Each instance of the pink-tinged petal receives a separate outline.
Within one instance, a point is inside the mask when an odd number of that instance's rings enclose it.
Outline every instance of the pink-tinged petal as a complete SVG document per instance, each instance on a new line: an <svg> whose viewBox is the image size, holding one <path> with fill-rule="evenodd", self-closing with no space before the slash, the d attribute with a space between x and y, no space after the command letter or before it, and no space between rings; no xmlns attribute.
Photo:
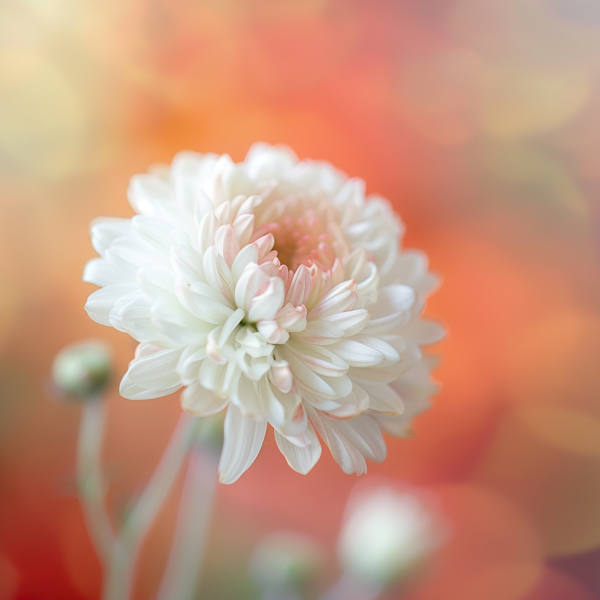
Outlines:
<svg viewBox="0 0 600 600"><path fill-rule="evenodd" d="M101 217L93 220L90 225L90 234L93 247L100 256L104 256L105 250L110 247L114 240L123 235L129 234L132 230L131 219L114 218L106 217Z"/></svg>
<svg viewBox="0 0 600 600"><path fill-rule="evenodd" d="M283 303L285 295L285 290L283 281L277 277L273 277L269 279L266 288L262 289L249 300L247 315L248 322L254 323L263 320L268 320L273 319Z"/></svg>
<svg viewBox="0 0 600 600"><path fill-rule="evenodd" d="M307 324L307 318L306 320L307 311L305 306L303 305L295 307L290 303L288 303L278 311L275 318L279 326L291 332L296 332L301 331L306 328Z"/></svg>
<svg viewBox="0 0 600 600"><path fill-rule="evenodd" d="M362 411L356 406L352 404L348 404L346 405L342 405L338 408L331 409L327 411L322 411L322 414L331 419L336 420L345 420L354 418L361 414Z"/></svg>
<svg viewBox="0 0 600 600"><path fill-rule="evenodd" d="M284 436L275 430L275 437L277 445L279 449L286 459L290 467L297 472L302 474L306 474L312 469L319 459L322 451L320 443L312 425L308 426L306 433L309 439L309 443L303 446L299 446L291 441L289 437Z"/></svg>
<svg viewBox="0 0 600 600"><path fill-rule="evenodd" d="M230 269L240 249L240 245L235 232L231 225L227 224L218 228L215 234L215 245L218 252L224 259Z"/></svg>
<svg viewBox="0 0 600 600"><path fill-rule="evenodd" d="M243 247L249 244L251 238L254 230L255 216L251 214L241 214L233 221L233 228L239 244L239 247Z"/></svg>
<svg viewBox="0 0 600 600"><path fill-rule="evenodd" d="M286 295L286 302L291 304L293 306L299 306L305 304L311 292L311 277L309 269L304 265L300 265L295 272Z"/></svg>
<svg viewBox="0 0 600 600"><path fill-rule="evenodd" d="M227 410L224 426L224 441L219 466L219 481L224 484L230 484L236 481L253 463L261 448L264 440L267 424L266 420L256 420L243 414L237 406L230 404Z"/></svg>
<svg viewBox="0 0 600 600"><path fill-rule="evenodd" d="M137 357L131 362L127 371L120 384L120 394L126 398L133 399L149 399L168 395L181 388L181 381L176 369L177 364L183 349L159 350L146 354L147 347L141 349Z"/></svg>
<svg viewBox="0 0 600 600"><path fill-rule="evenodd" d="M415 293L413 289L405 285L393 285L379 290L377 303L369 306L369 311L371 318L364 332L370 335L388 334L398 327L404 325L410 317L411 309L415 302Z"/></svg>
<svg viewBox="0 0 600 600"><path fill-rule="evenodd" d="M202 417L213 415L224 409L228 403L228 399L217 396L211 391L205 389L197 383L193 383L183 391L180 398L182 409L193 416Z"/></svg>
<svg viewBox="0 0 600 600"><path fill-rule="evenodd" d="M308 318L312 320L348 310L352 309L356 303L357 297L356 291L357 287L355 280L348 280L338 285L326 294L309 313Z"/></svg>
<svg viewBox="0 0 600 600"><path fill-rule="evenodd" d="M88 298L84 308L92 320L103 325L110 325L109 315L118 300L129 293L134 291L138 288L135 284L127 283L122 284L112 285L94 291Z"/></svg>
<svg viewBox="0 0 600 600"><path fill-rule="evenodd" d="M257 328L260 333L264 335L267 343L272 344L283 344L287 342L289 338L289 334L286 329L283 328L278 325L277 321L273 320L262 320L257 323Z"/></svg>
<svg viewBox="0 0 600 600"><path fill-rule="evenodd" d="M272 365L269 374L270 379L275 386L284 393L287 393L291 391L293 386L293 375L289 367L289 364L285 361L279 361Z"/></svg>
<svg viewBox="0 0 600 600"><path fill-rule="evenodd" d="M104 287L123 283L127 283L127 279L115 271L104 258L95 258L88 261L85 266L82 280L95 285Z"/></svg>
<svg viewBox="0 0 600 600"><path fill-rule="evenodd" d="M273 249L274 243L274 236L270 233L265 235L264 235L253 241L253 243L257 246L259 253L259 260L261 260Z"/></svg>

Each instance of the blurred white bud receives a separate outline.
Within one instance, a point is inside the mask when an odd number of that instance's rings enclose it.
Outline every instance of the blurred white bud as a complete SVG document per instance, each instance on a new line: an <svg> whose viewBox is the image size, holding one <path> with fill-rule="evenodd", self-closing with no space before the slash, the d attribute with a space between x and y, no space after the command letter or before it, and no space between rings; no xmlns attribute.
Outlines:
<svg viewBox="0 0 600 600"><path fill-rule="evenodd" d="M101 392L111 378L111 361L108 347L104 343L97 341L85 341L68 346L59 352L55 358L52 369L53 381L60 391L68 396L83 400L92 398Z"/></svg>
<svg viewBox="0 0 600 600"><path fill-rule="evenodd" d="M387 586L407 579L425 563L427 558L442 545L447 537L447 527L431 499L421 493L407 489L402 491L389 486L381 486L354 493L348 504L338 546L339 555L344 571L354 578L376 586Z"/></svg>
<svg viewBox="0 0 600 600"><path fill-rule="evenodd" d="M323 553L317 543L304 536L291 532L281 532L270 533L260 541L253 552L249 566L251 575L260 587L269 591L272 597L284 596L285 590L295 590L300 589L318 576L323 560Z"/></svg>

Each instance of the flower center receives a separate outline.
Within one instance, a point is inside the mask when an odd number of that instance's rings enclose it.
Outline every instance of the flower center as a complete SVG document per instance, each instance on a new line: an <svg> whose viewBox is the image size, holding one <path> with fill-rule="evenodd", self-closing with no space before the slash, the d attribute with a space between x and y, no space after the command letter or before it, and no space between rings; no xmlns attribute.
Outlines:
<svg viewBox="0 0 600 600"><path fill-rule="evenodd" d="M303 264L309 267L314 264L325 270L330 269L343 244L332 208L325 201L323 206L319 209L309 206L297 205L292 213L288 210L276 221L265 224L260 227L260 235L271 233L274 238L274 248L281 263L293 271Z"/></svg>

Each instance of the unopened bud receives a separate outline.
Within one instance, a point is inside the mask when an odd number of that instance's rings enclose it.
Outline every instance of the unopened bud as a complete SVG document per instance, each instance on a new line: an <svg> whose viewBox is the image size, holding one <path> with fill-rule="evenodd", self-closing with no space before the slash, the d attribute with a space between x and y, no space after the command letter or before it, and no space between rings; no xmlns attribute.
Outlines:
<svg viewBox="0 0 600 600"><path fill-rule="evenodd" d="M104 343L97 341L85 341L68 346L59 352L55 358L52 369L53 381L60 391L66 395L81 400L85 400L97 396L107 384L111 375L111 362L108 347Z"/></svg>
<svg viewBox="0 0 600 600"><path fill-rule="evenodd" d="M430 498L410 490L399 491L390 486L383 486L353 494L349 501L339 542L339 556L344 570L355 578L377 586L387 586L408 578L423 565L427 558L442 545L447 536L447 527Z"/></svg>
<svg viewBox="0 0 600 600"><path fill-rule="evenodd" d="M312 540L302 535L290 532L274 532L264 537L254 550L250 563L250 573L260 586L271 591L276 590L298 589L303 587L318 575L323 558L323 554L319 546Z"/></svg>

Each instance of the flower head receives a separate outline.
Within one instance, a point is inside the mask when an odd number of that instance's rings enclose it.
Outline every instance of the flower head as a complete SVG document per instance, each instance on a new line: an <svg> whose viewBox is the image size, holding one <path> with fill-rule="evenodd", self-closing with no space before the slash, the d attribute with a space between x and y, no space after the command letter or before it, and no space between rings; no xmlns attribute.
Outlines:
<svg viewBox="0 0 600 600"><path fill-rule="evenodd" d="M292 468L306 474L321 456L320 436L345 472L366 473L365 458L382 461L386 452L382 431L405 436L411 418L428 407L434 387L419 346L438 340L443 332L437 324L420 319L425 297L437 281L428 271L424 254L398 250L404 227L385 199L365 196L363 181L348 178L325 162L301 161L287 148L256 144L242 163L235 164L227 155L180 153L171 164L132 178L128 198L137 215L130 219L98 219L91 226L92 243L100 256L87 264L83 279L102 287L88 298L86 310L95 321L124 331L141 343L120 386L122 396L140 400L168 395L185 386L180 399L184 410L201 417L226 410L220 481L232 483L251 465L260 450L268 422L273 426L278 446Z"/></svg>

